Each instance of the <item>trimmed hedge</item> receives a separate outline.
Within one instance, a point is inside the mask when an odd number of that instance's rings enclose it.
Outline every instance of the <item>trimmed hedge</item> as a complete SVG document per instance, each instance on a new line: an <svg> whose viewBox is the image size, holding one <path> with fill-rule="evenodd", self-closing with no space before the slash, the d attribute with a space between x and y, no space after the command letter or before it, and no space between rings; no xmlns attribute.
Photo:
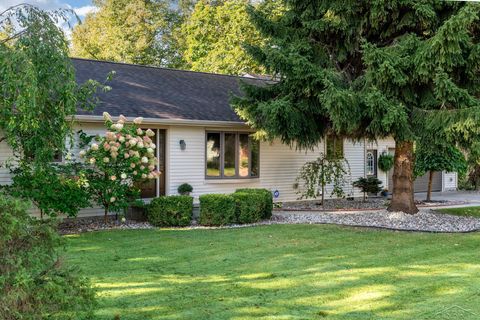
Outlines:
<svg viewBox="0 0 480 320"><path fill-rule="evenodd" d="M273 207L273 198L272 194L269 190L265 189L255 188L244 188L242 189L238 189L234 192L237 193L247 193L253 195L253 194L257 194L261 195L263 200L262 203L263 207L262 214L262 218L265 219L270 219L272 215Z"/></svg>
<svg viewBox="0 0 480 320"><path fill-rule="evenodd" d="M236 222L236 206L234 197L230 195L218 194L207 194L199 197L200 203L200 212L199 223L202 225L211 226L215 226L229 224Z"/></svg>
<svg viewBox="0 0 480 320"><path fill-rule="evenodd" d="M236 192L232 195L235 200L236 208L236 214L237 222L241 224L248 223L254 223L260 221L262 218L265 210L264 195L260 193L244 192Z"/></svg>
<svg viewBox="0 0 480 320"><path fill-rule="evenodd" d="M150 223L155 226L187 226L191 223L193 211L193 198L185 195L175 195L171 196L163 196L153 199L147 209L147 218Z"/></svg>

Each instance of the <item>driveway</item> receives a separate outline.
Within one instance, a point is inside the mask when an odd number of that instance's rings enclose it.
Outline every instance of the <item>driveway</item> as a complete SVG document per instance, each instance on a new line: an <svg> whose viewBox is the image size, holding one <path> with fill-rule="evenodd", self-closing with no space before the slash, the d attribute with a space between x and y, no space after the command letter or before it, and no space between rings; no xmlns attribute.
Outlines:
<svg viewBox="0 0 480 320"><path fill-rule="evenodd" d="M480 206L480 191L450 191L448 192L432 192L432 200L442 200L451 201L468 202L468 204L462 205L458 205L459 207L464 206ZM415 200L426 200L426 193L415 193Z"/></svg>

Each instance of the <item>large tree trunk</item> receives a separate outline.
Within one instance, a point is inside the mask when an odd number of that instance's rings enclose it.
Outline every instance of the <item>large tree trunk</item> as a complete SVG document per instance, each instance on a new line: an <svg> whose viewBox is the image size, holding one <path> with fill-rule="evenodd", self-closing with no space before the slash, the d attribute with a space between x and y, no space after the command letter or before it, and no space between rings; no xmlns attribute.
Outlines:
<svg viewBox="0 0 480 320"><path fill-rule="evenodd" d="M396 140L396 145L394 159L393 188L393 193L391 202L387 210L392 212L399 211L411 214L417 213L418 209L414 202L413 177L413 167L414 163L413 146L413 141L405 141L397 142Z"/></svg>
<svg viewBox="0 0 480 320"><path fill-rule="evenodd" d="M433 176L434 172L433 171L429 171L429 178L427 194L426 201L431 201L432 184L433 180Z"/></svg>

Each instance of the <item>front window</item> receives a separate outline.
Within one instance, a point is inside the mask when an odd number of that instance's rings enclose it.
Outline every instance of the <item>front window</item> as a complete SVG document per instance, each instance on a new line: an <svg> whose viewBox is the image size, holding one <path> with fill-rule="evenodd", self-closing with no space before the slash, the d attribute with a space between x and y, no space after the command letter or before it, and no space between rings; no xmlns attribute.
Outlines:
<svg viewBox="0 0 480 320"><path fill-rule="evenodd" d="M207 132L206 137L206 178L255 178L259 176L259 142L250 137L249 133L221 132Z"/></svg>
<svg viewBox="0 0 480 320"><path fill-rule="evenodd" d="M376 161L377 151L375 150L367 150L366 157L366 172L367 176L376 176L377 174L377 168L376 170L377 164L376 166L377 159Z"/></svg>
<svg viewBox="0 0 480 320"><path fill-rule="evenodd" d="M331 135L327 135L326 142L326 154L328 158L333 159L340 159L344 158L344 153L343 138L335 136L330 134Z"/></svg>

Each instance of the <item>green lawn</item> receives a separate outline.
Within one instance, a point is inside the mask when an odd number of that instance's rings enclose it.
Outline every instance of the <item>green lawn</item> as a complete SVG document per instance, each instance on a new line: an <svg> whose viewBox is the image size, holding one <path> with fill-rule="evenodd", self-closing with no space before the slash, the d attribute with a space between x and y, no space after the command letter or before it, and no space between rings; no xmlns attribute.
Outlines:
<svg viewBox="0 0 480 320"><path fill-rule="evenodd" d="M442 209L436 210L442 213L450 214L452 215L465 216L480 217L480 206L471 206L473 207L454 208Z"/></svg>
<svg viewBox="0 0 480 320"><path fill-rule="evenodd" d="M122 319L385 319L480 319L480 233L460 234L438 234L395 232L316 225L276 225L250 228L215 230L134 230L87 233L68 237L68 260L82 268L84 273L92 278L99 291L98 319L112 319L117 314Z"/></svg>

